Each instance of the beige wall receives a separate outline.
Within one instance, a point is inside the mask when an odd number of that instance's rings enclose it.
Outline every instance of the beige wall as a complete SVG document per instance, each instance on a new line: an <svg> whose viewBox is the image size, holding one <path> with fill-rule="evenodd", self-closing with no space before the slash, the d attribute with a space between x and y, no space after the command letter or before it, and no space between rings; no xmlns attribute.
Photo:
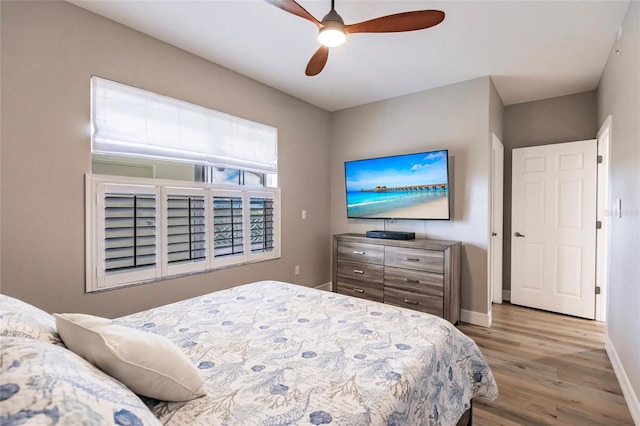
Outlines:
<svg viewBox="0 0 640 426"><path fill-rule="evenodd" d="M609 214L606 219L610 237L610 262L608 282L607 337L624 370L618 378L621 383L628 383L632 389L625 394L636 423L640 424L640 196L640 2L632 1L623 24L622 37L615 47L620 47L620 54L611 52L598 88L598 122L601 126L608 116L612 116L610 152L610 200L622 199L622 218Z"/></svg>
<svg viewBox="0 0 640 426"><path fill-rule="evenodd" d="M492 145L491 138L494 133L502 142L504 130L504 104L492 80L490 82L490 103L489 114L490 148Z"/></svg>
<svg viewBox="0 0 640 426"><path fill-rule="evenodd" d="M504 216L503 239L504 254L503 261L503 289L511 290L511 241L512 157L512 149L517 148L567 142L594 139L597 133L597 93L593 91L583 93L506 106L504 110L504 137L502 141L505 148L504 191Z"/></svg>
<svg viewBox="0 0 640 426"><path fill-rule="evenodd" d="M27 300L48 311L77 311L109 316L116 316L243 283L264 279L277 279L313 286L330 281L330 232L327 208L329 201L329 113L176 48L65 2L3 2L1 6L2 67L1 80L1 120L2 154L1 165L2 223L1 292ZM85 295L84 174L91 171L89 134L90 78L93 74L276 127L279 133L279 182L282 189L282 258L253 265L94 294ZM293 274L295 265L301 265L302 274L296 278ZM308 220L300 220L301 209L308 210Z"/></svg>
<svg viewBox="0 0 640 426"><path fill-rule="evenodd" d="M450 239L463 242L461 263L462 309L487 313L487 281L488 195L490 139L490 106L491 80L487 77L335 112L332 114L330 175L331 179L331 233L355 232L363 233L368 230L385 228L385 220L365 220L347 219L344 186L344 161L374 157L441 149L449 149L453 216L451 221L399 221L388 224L387 229L416 232L417 238Z"/></svg>
<svg viewBox="0 0 640 426"><path fill-rule="evenodd" d="M2 132L1 128L2 118L2 102L0 102L0 292L2 288L2 195L2 155ZM2 55L0 50L0 77L2 70ZM2 7L0 7L0 24L2 21ZM0 30L0 48L2 45L2 33ZM2 99L2 86L0 83L0 99Z"/></svg>

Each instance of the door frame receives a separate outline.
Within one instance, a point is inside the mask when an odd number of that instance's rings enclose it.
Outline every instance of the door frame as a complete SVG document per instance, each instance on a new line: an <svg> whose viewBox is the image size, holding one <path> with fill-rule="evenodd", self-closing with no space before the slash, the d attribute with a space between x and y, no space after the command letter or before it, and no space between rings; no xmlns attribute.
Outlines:
<svg viewBox="0 0 640 426"><path fill-rule="evenodd" d="M489 274L488 281L489 285L488 298L488 312L491 312L491 303L503 303L503 278L502 273L504 244L503 246L504 196L504 146L498 137L492 133L490 198L489 231L488 270Z"/></svg>
<svg viewBox="0 0 640 426"><path fill-rule="evenodd" d="M600 294L596 294L595 320L606 323L607 313L608 267L610 263L609 250L610 245L609 238L609 220L610 218L608 214L610 203L609 191L610 173L610 149L612 137L612 116L609 115L598 132L597 137L597 143L598 155L602 157L602 163L598 163L597 176L597 220L601 222L602 226L596 233L596 285L600 287Z"/></svg>

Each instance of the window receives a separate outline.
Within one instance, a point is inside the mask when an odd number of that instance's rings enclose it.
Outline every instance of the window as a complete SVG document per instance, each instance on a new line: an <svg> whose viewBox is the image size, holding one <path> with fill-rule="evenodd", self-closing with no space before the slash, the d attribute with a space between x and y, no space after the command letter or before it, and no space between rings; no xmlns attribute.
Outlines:
<svg viewBox="0 0 640 426"><path fill-rule="evenodd" d="M221 185L201 184L194 188L194 183L138 178L86 175L87 199L97 201L87 205L88 246L87 291L101 290L120 286L153 281L185 274L210 271L221 267L251 263L280 257L279 238L280 220L278 215L280 194L279 188L264 188L258 191L249 187L233 187L225 188Z"/></svg>
<svg viewBox="0 0 640 426"><path fill-rule="evenodd" d="M95 172L86 178L87 292L162 279L280 257L279 222L280 194L277 186L277 132L275 128L97 77L92 77L92 160ZM152 177L140 177L140 170L148 170Z"/></svg>
<svg viewBox="0 0 640 426"><path fill-rule="evenodd" d="M199 182L217 183L224 184L248 186L260 187L271 186L276 186L271 181L274 176L269 174L219 167L196 165L195 170L194 181Z"/></svg>

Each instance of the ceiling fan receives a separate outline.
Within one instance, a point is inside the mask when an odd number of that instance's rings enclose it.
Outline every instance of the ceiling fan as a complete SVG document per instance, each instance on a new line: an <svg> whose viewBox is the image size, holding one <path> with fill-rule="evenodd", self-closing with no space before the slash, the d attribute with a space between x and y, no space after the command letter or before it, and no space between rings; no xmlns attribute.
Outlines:
<svg viewBox="0 0 640 426"><path fill-rule="evenodd" d="M311 58L305 70L306 76L315 76L322 71L327 61L330 47L336 47L344 43L348 34L357 33L375 33L411 31L429 28L444 21L445 13L439 10L423 10L406 12L389 15L349 25L345 25L343 20L334 8L334 0L331 0L331 10L320 22L294 0L264 0L269 3L287 12L308 20L316 25L319 30L318 39L322 45Z"/></svg>

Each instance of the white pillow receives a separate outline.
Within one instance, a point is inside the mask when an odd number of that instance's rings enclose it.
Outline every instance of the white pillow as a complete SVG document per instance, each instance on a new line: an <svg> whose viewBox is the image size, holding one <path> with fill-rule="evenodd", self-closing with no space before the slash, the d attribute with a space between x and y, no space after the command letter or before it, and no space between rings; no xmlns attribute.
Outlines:
<svg viewBox="0 0 640 426"><path fill-rule="evenodd" d="M186 355L169 340L160 335L113 324L111 320L84 314L54 314L58 332L64 343L68 348L123 383L136 393L148 397L166 401L186 401L205 394L204 383L197 370Z"/></svg>

